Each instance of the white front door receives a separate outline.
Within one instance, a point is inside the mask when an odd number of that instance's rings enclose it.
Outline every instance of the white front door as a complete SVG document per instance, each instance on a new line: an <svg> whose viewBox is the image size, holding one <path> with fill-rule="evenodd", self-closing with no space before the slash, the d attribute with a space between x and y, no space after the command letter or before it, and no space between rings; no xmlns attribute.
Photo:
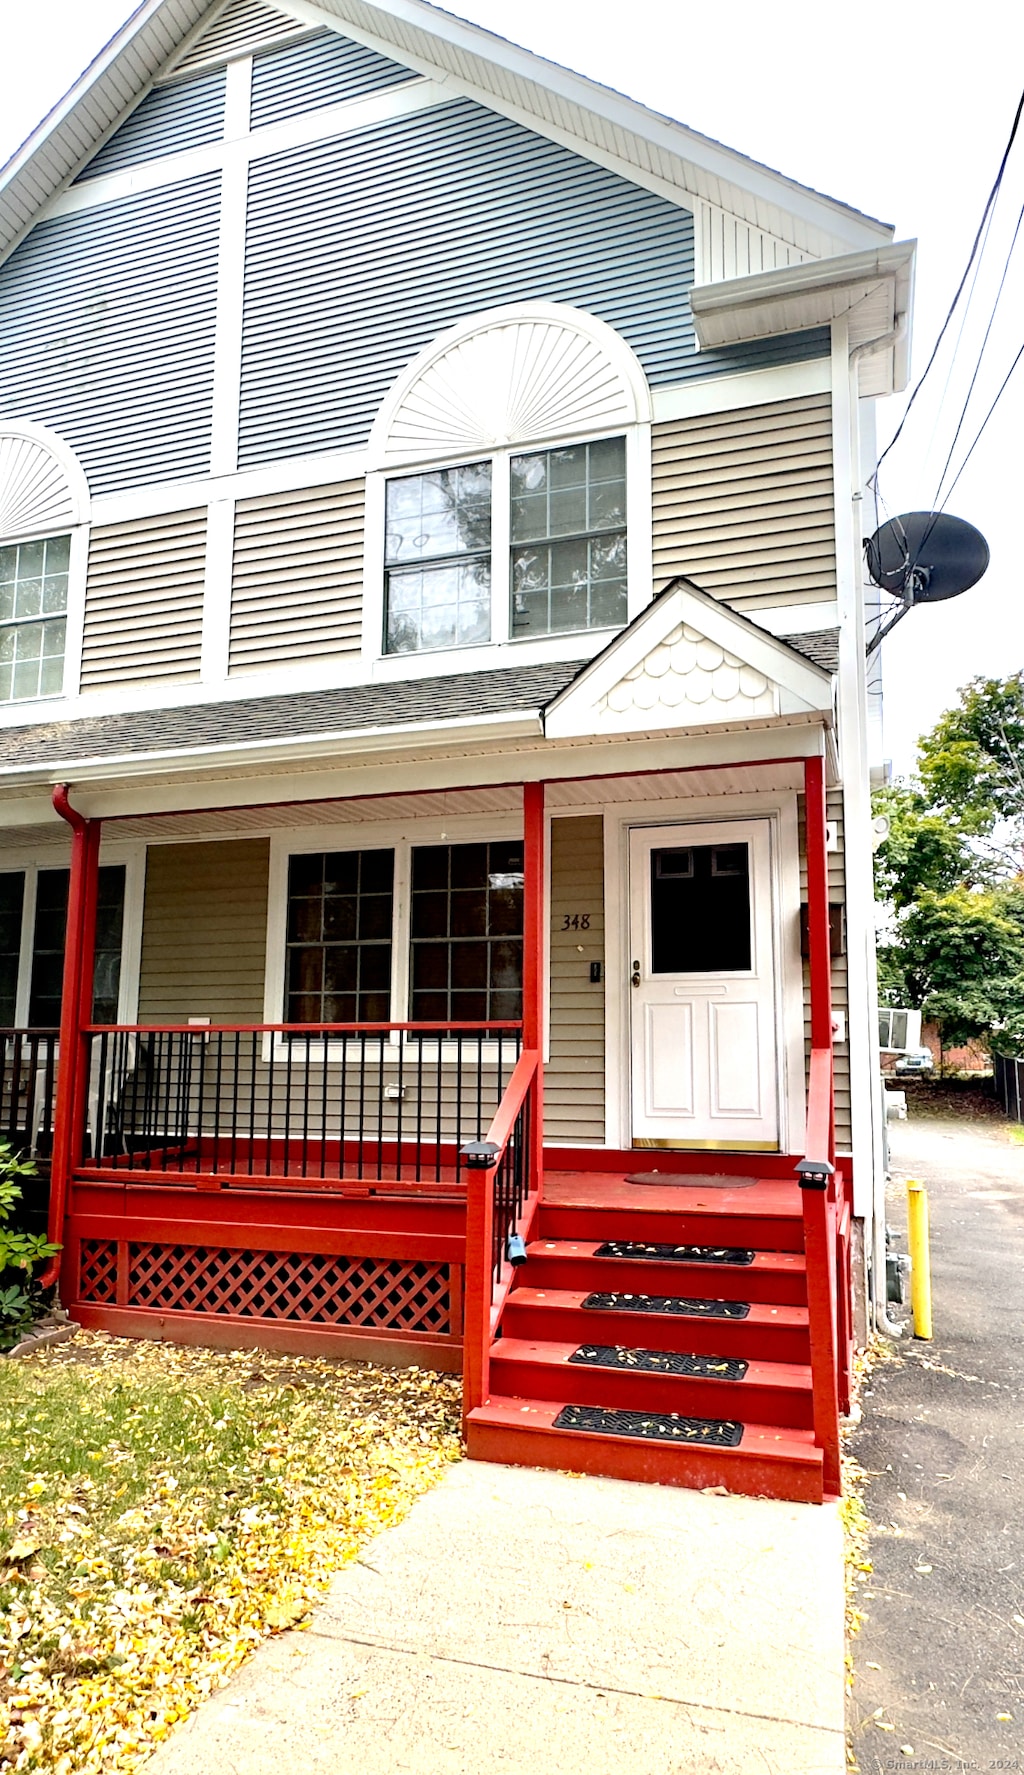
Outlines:
<svg viewBox="0 0 1024 1775"><path fill-rule="evenodd" d="M630 963L632 1136L634 1145L742 1150L775 1150L779 1140L779 1101L776 968L772 900L772 831L768 820L750 819L703 825L633 828L630 833Z"/></svg>

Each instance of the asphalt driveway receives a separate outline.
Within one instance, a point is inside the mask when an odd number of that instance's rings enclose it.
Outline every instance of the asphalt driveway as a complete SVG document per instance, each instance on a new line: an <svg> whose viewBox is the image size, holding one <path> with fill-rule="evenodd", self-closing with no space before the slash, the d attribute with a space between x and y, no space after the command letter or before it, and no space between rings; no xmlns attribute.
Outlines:
<svg viewBox="0 0 1024 1775"><path fill-rule="evenodd" d="M1024 1770L1024 1149L1001 1118L914 1115L893 1127L891 1223L906 1250L904 1179L916 1175L928 1186L931 1207L934 1341L905 1340L895 1360L878 1364L865 1392L863 1421L852 1450L871 1476L864 1502L873 1525L871 1552L874 1570L862 1593L867 1619L852 1645L855 1679L849 1719L862 1775L892 1770Z"/></svg>

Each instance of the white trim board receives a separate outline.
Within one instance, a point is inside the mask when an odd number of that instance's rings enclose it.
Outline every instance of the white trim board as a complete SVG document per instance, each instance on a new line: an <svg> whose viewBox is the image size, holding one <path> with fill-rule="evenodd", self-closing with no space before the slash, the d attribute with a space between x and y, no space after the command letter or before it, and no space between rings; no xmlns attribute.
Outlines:
<svg viewBox="0 0 1024 1775"><path fill-rule="evenodd" d="M800 875L796 792L767 791L749 795L623 804L610 801L604 804L605 860L606 1026L605 1145L617 1149L631 1144L631 1112L629 1082L629 971L625 964L629 939L628 834L632 826L695 825L754 817L769 818L775 830L772 854L774 936L779 963L780 992L778 1053L784 1076L779 1096L780 1119L779 1150L794 1152L802 1141L806 1110L804 1074L803 979L799 937Z"/></svg>

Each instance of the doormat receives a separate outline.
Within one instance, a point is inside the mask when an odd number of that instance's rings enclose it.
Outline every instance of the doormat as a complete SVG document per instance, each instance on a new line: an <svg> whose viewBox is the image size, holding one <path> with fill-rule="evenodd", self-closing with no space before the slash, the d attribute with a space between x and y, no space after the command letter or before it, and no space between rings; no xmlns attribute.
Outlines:
<svg viewBox="0 0 1024 1775"><path fill-rule="evenodd" d="M635 1410L566 1405L554 1420L554 1428L624 1436L694 1446L737 1447L742 1439L743 1425L735 1421L681 1417L674 1413L654 1414Z"/></svg>
<svg viewBox="0 0 1024 1775"><path fill-rule="evenodd" d="M695 1174L654 1171L630 1174L623 1179L627 1184L640 1185L656 1185L710 1189L748 1189L755 1186L760 1180L752 1176L728 1176L720 1174Z"/></svg>
<svg viewBox="0 0 1024 1775"><path fill-rule="evenodd" d="M582 1305L585 1309L626 1311L652 1314L692 1316L727 1319L744 1319L749 1315L750 1303L726 1300L690 1299L679 1297L667 1297L619 1292L593 1292L583 1300Z"/></svg>
<svg viewBox="0 0 1024 1775"><path fill-rule="evenodd" d="M593 1255L600 1258L640 1259L687 1263L701 1263L744 1266L753 1263L754 1252L748 1249L631 1241L610 1240L602 1244Z"/></svg>
<svg viewBox="0 0 1024 1775"><path fill-rule="evenodd" d="M570 1363L589 1366L668 1374L693 1378L739 1381L745 1377L749 1364L745 1359L708 1356L628 1347L586 1344L579 1347L569 1358Z"/></svg>

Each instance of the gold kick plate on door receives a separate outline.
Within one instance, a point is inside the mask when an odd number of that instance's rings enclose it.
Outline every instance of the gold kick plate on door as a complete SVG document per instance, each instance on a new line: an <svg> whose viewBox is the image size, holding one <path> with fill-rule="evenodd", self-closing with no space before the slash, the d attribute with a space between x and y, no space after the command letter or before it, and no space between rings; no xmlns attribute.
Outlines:
<svg viewBox="0 0 1024 1775"><path fill-rule="evenodd" d="M634 1137L631 1143L632 1150L645 1149L721 1152L778 1153L781 1149L777 1142L766 1142L704 1139L689 1141L680 1139L640 1138Z"/></svg>

